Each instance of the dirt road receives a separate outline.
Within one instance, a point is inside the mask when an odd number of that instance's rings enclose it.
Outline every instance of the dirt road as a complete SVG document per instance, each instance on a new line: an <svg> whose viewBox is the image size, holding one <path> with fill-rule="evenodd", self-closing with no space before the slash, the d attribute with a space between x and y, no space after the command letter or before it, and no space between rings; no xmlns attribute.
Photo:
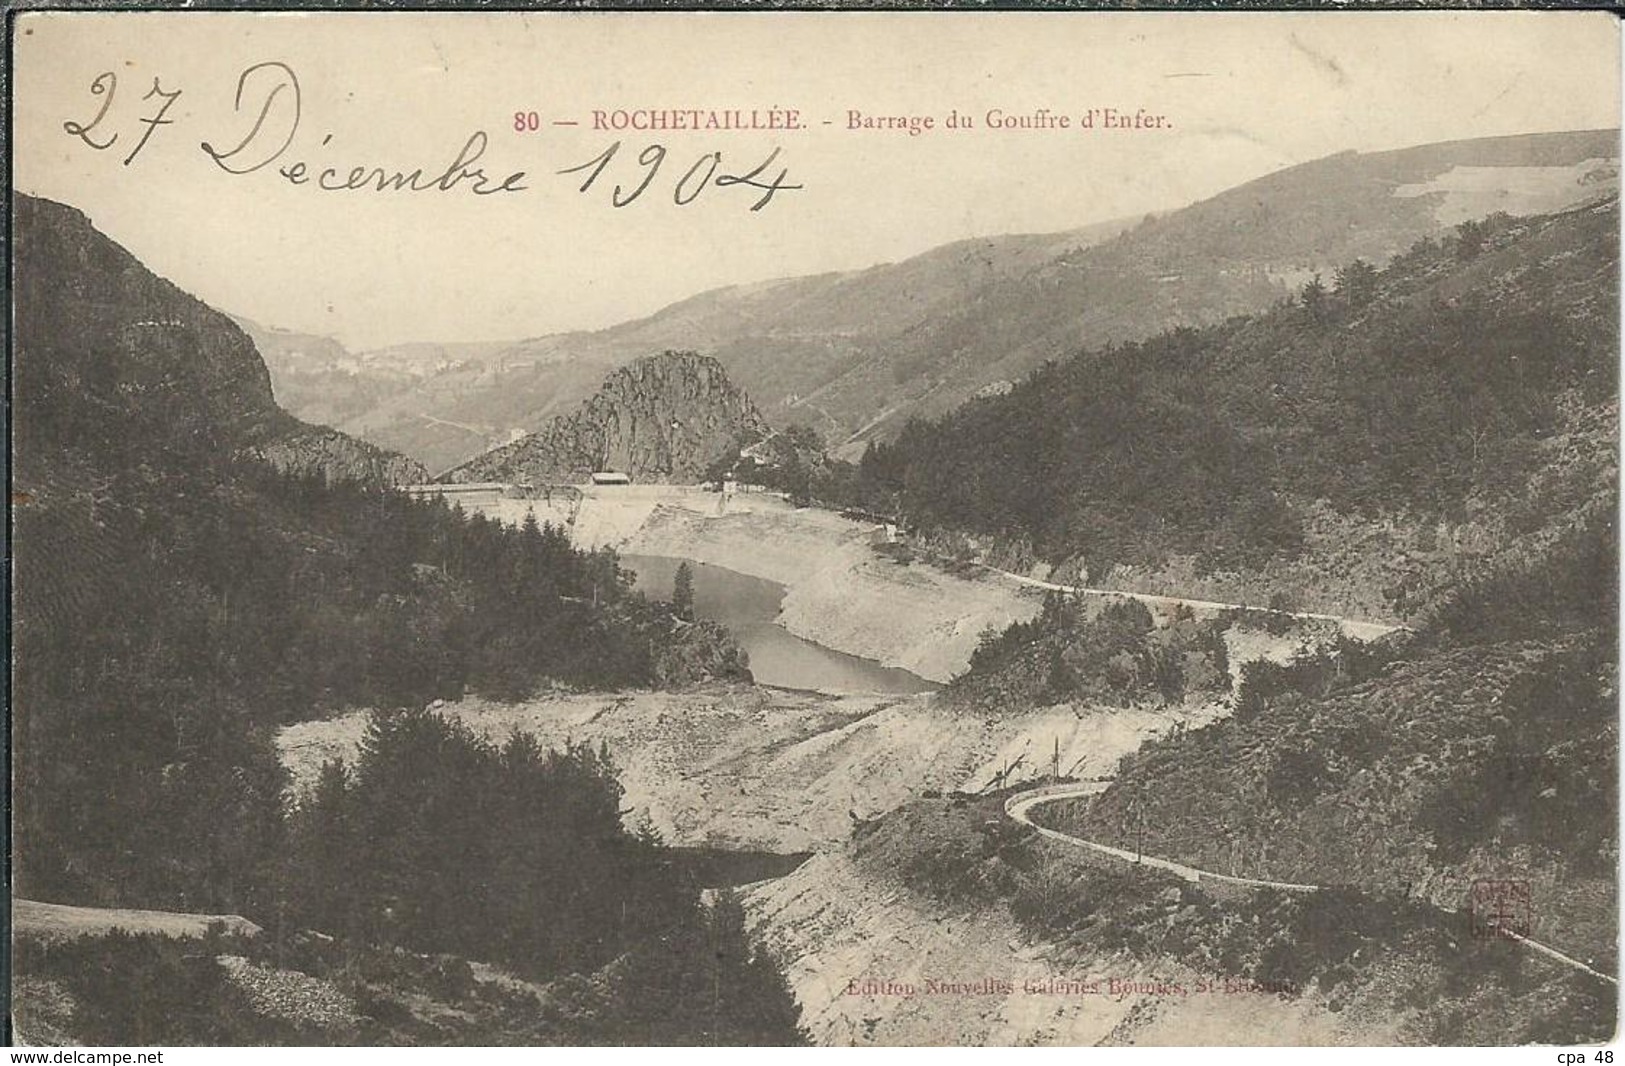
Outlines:
<svg viewBox="0 0 1625 1066"><path fill-rule="evenodd" d="M1113 596L1137 600L1149 608L1167 610L1182 607L1199 614L1215 614L1228 610L1255 611L1307 621L1322 621L1336 624L1347 636L1365 642L1409 627L1395 623L1365 621L1312 612L1279 611L1242 604L1184 598L1164 595L1110 589L1063 585L1033 578L985 565L984 569L1028 587L1083 596Z"/></svg>
<svg viewBox="0 0 1625 1066"><path fill-rule="evenodd" d="M1300 893L1317 891L1324 886L1238 877L1205 870L1080 838L1036 824L1028 814L1033 808L1054 802L1091 796L1103 791L1110 782L1092 781L1038 787L1012 796L1005 803L1006 814L1014 820L1035 830L1047 838L1073 846L1081 847L1127 862L1165 870L1193 883L1211 882ZM1595 969L1542 943L1503 929L1500 934L1556 961L1616 986L1619 979ZM1459 911L1445 910L1445 914L1456 915Z"/></svg>

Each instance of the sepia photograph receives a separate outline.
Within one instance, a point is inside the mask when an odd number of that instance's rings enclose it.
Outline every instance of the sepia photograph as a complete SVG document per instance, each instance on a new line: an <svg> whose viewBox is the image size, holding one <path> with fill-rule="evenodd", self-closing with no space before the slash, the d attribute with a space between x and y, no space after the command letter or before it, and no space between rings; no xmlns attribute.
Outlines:
<svg viewBox="0 0 1625 1066"><path fill-rule="evenodd" d="M9 1043L37 1047L1528 1047L1603 1052L1619 1025L1620 24L1610 12L548 11L38 11L10 18L10 824Z"/></svg>

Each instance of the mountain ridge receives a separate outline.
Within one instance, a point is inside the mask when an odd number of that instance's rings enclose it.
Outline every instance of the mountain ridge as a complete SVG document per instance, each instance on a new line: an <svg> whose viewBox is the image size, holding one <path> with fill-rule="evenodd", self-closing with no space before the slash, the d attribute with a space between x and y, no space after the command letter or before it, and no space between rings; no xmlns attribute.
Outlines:
<svg viewBox="0 0 1625 1066"><path fill-rule="evenodd" d="M1566 522L1612 504L1617 472L1618 198L1612 197L1565 213L1469 223L1443 242L1425 239L1381 270L1349 264L1326 287L1305 286L1294 303L1199 330L1181 328L1137 344L1091 350L1048 366L1003 395L977 400L938 420L913 423L895 442L870 449L853 484L815 485L813 495L847 506L897 511L943 553L985 552L1013 571L1041 566L1052 581L1260 603L1272 598L1367 617L1413 618L1466 571L1500 552L1534 550Z"/></svg>
<svg viewBox="0 0 1625 1066"><path fill-rule="evenodd" d="M1600 130L1480 138L1377 152L1346 152L1285 168L1190 205L1130 223L1121 220L1061 233L965 239L889 265L709 289L641 318L596 331L556 334L515 342L479 364L430 376L340 423L339 428L416 456L436 470L453 466L521 431L533 431L593 393L605 373L643 352L687 348L715 356L775 425L812 424L849 458L873 440L892 439L909 416L941 414L984 389L999 389L1050 360L1086 347L1140 340L1173 326L1211 324L1235 314L1256 312L1292 295L1302 282L1358 257L1381 262L1424 236L1445 234L1465 211L1477 218L1494 212L1541 213L1599 196L1617 185L1618 131Z"/></svg>

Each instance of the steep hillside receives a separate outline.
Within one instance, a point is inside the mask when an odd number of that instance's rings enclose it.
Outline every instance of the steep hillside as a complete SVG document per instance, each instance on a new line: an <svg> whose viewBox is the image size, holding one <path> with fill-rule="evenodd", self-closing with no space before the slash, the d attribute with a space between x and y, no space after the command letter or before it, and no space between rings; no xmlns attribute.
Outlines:
<svg viewBox="0 0 1625 1066"><path fill-rule="evenodd" d="M1302 895L1191 884L1163 870L1103 858L1046 838L1004 817L1002 795L925 794L877 818L856 823L845 847L818 855L787 876L751 887L745 900L759 932L782 957L803 1009L803 1023L818 1043L841 1045L1495 1045L1606 1042L1615 1017L1613 988L1506 940L1465 935L1465 920L1398 894L1334 891Z"/></svg>
<svg viewBox="0 0 1625 1066"><path fill-rule="evenodd" d="M485 454L446 474L453 481L503 481L539 484L572 484L584 482L593 471L619 471L637 480L688 484L705 478L708 469L767 436L770 431L748 396L733 386L718 361L694 352L667 352L640 360L611 374L597 393L575 413L554 419L536 433Z"/></svg>
<svg viewBox="0 0 1625 1066"><path fill-rule="evenodd" d="M383 483L413 482L425 476L420 464L327 428L309 425L286 414L273 400L269 376L251 340L234 322L150 272L71 207L18 194L14 200L15 284L19 456L26 460L68 449L113 456L122 462L166 452L261 457L284 469Z"/></svg>
<svg viewBox="0 0 1625 1066"><path fill-rule="evenodd" d="M1371 617L1414 617L1472 567L1515 545L1543 543L1578 514L1611 506L1616 460L1619 259L1617 199L1553 215L1466 224L1444 241L1421 241L1381 271L1357 259L1268 313L1084 354L1046 367L1006 394L974 401L937 422L911 424L895 444L876 447L860 463L857 484L831 482L835 500L873 510L896 508L924 534L965 551L1000 552L1015 569L1043 564L1090 584L1285 605Z"/></svg>
<svg viewBox="0 0 1625 1066"><path fill-rule="evenodd" d="M273 404L266 372L247 337L230 321L154 275L65 206L19 197L16 224L15 436L13 457L15 818L18 890L54 901L248 912L268 899L268 865L281 842L282 784L265 740L271 726L344 706L410 704L475 691L518 697L544 684L661 685L749 673L729 635L709 623L679 624L667 609L635 596L612 554L576 552L561 531L537 527L503 528L394 491L384 482L422 474L413 464L286 415Z"/></svg>
<svg viewBox="0 0 1625 1066"><path fill-rule="evenodd" d="M1583 522L1553 546L1462 590L1413 644L1398 652L1248 670L1233 718L1160 742L1125 760L1117 780L1100 796L1053 815L1055 825L1086 838L1116 842L1128 826L1143 834L1145 852L1225 873L1401 893L1466 913L1475 879L1513 879L1528 889L1530 935L1606 972L1614 972L1617 939L1618 725L1616 537L1612 511Z"/></svg>
<svg viewBox="0 0 1625 1066"><path fill-rule="evenodd" d="M621 788L604 750L507 735L497 747L419 707L474 691L509 700L552 687L680 686L715 677L749 681L742 654L725 631L634 595L612 552L577 552L557 528L500 526L394 490L383 475L422 474L278 410L253 345L237 326L150 273L69 207L24 199L18 209L12 716L14 889L27 899L12 960L23 1037L61 1043L600 1042L793 1044L796 1008L772 963L749 946L738 907L701 905L706 866L621 823ZM397 708L373 715L353 764L323 766L320 788L292 810L269 736L276 725L355 705ZM475 980L470 955L555 983L541 1003L533 987ZM700 1009L717 992L742 1005L737 1022ZM207 915L238 915L225 933Z"/></svg>
<svg viewBox="0 0 1625 1066"><path fill-rule="evenodd" d="M1176 326L1198 326L1270 306L1308 277L1359 257L1377 263L1446 228L1440 215L1463 202L1429 190L1431 182L1469 167L1504 171L1504 179L1486 178L1478 203L1491 210L1553 210L1617 191L1618 132L1599 132L1468 140L1382 153L1346 153L1287 169L1146 222L1114 241L1054 260L1017 278L987 286L946 320L929 320L881 365L867 364L809 398L835 411L870 411L878 423L858 423L862 439L889 439L910 415L934 415L951 409L991 382L1019 379L1046 360L1063 357L1081 348L1136 341ZM1523 198L1498 195L1532 167L1548 171L1548 196Z"/></svg>
<svg viewBox="0 0 1625 1066"><path fill-rule="evenodd" d="M1379 264L1422 237L1442 234L1462 219L1502 211L1530 213L1563 209L1617 189L1618 132L1595 131L1482 139L1376 153L1346 153L1279 172L1131 227L1120 222L1054 235L999 237L954 243L900 263L860 271L773 281L703 293L647 318L596 332L554 335L520 342L470 365L437 373L341 423L339 427L444 469L521 429L534 430L587 397L607 371L650 349L687 348L714 355L775 424L806 422L851 455L870 439L891 439L909 416L942 414L984 389L1000 390L1048 360L1088 347L1137 341L1178 325L1202 325L1271 306L1309 279L1358 257Z"/></svg>

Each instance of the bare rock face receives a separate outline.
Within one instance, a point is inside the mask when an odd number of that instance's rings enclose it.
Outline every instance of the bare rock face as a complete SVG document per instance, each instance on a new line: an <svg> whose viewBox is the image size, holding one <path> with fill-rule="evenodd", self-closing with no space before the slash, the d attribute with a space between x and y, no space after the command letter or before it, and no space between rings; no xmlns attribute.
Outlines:
<svg viewBox="0 0 1625 1066"><path fill-rule="evenodd" d="M638 361L611 374L595 396L573 414L555 419L539 432L481 456L448 473L447 480L464 482L492 480L539 483L577 483L596 471L626 472L635 480L689 484L703 479L710 466L768 435L770 429L750 398L733 385L716 359L691 352L667 352Z"/></svg>

